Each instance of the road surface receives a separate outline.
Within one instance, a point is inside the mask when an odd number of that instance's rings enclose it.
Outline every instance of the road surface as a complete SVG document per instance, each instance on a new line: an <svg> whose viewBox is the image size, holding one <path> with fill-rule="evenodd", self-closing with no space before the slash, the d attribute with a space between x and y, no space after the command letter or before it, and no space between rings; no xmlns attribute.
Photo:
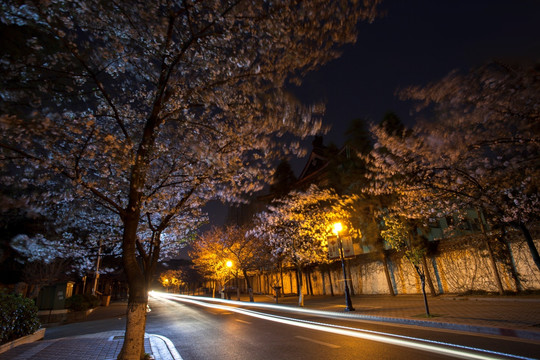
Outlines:
<svg viewBox="0 0 540 360"><path fill-rule="evenodd" d="M429 328L369 322L359 320L316 316L311 314L285 312L273 309L248 308L231 306L231 302L217 303L202 301L198 298L181 297L176 295L163 294L151 298L147 326L147 333L165 336L171 340L184 360L231 359L269 360L282 359L443 359L458 358L481 359L535 359L540 357L540 343L510 338L455 332Z"/></svg>

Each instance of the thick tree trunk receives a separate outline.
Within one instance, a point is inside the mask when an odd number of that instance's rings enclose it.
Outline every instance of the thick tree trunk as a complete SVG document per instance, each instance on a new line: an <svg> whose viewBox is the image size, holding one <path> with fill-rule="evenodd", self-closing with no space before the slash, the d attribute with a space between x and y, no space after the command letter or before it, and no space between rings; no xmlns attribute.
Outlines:
<svg viewBox="0 0 540 360"><path fill-rule="evenodd" d="M490 262L492 269L496 282L497 288L498 286L498 291L500 295L504 295L504 290L499 273L496 262L492 247L486 234L484 239L486 247L488 251Z"/></svg>
<svg viewBox="0 0 540 360"><path fill-rule="evenodd" d="M509 269L512 277L514 281L516 292L519 293L523 290L523 286L522 286L518 271L517 271L514 260L511 247L509 243L505 238L504 240L504 231L503 234L503 238L500 239L501 243L502 243L507 254L508 264Z"/></svg>
<svg viewBox="0 0 540 360"><path fill-rule="evenodd" d="M498 288L499 295L504 295L504 290L497 267L496 261L493 250L490 243L482 218L481 217L479 221L482 233L483 233L484 239L485 244L488 251L490 262L494 276L495 276L496 284ZM480 216L481 212L479 209L477 212Z"/></svg>
<svg viewBox="0 0 540 360"><path fill-rule="evenodd" d="M422 263L424 270L424 271L426 278L427 283L430 290L431 295L435 297L437 294L431 278L427 263L425 256L422 256Z"/></svg>
<svg viewBox="0 0 540 360"><path fill-rule="evenodd" d="M540 269L540 256L532 238L532 237L526 225L525 224L520 222L518 226L519 228L522 232L524 236L534 262L538 269L539 271Z"/></svg>
<svg viewBox="0 0 540 360"><path fill-rule="evenodd" d="M500 295L504 295L504 290L497 267L496 261L493 250L491 246L488 234L484 224L482 213L483 214L480 208L476 209L479 219L480 229L483 234L485 244L488 251L489 258L493 273L495 277L497 288L498 286L498 291Z"/></svg>
<svg viewBox="0 0 540 360"><path fill-rule="evenodd" d="M382 259L384 271L388 287L390 295L395 296L395 294L389 271L388 266L387 256L383 249L382 252Z"/></svg>
<svg viewBox="0 0 540 360"><path fill-rule="evenodd" d="M130 290L130 297L129 297L127 314L126 329L123 346L121 352L118 357L118 360L137 360L142 359L142 355L144 354L144 338L147 310L147 297L145 300L143 296L134 296Z"/></svg>
<svg viewBox="0 0 540 360"><path fill-rule="evenodd" d="M146 312L148 300L148 293L145 279L147 277L143 274L136 257L136 234L138 223L138 214L134 213L124 216L123 253L123 257L124 269L127 279L129 290L128 307L126 319L126 331L123 346L117 360L137 360L141 359L144 352L144 337L146 321Z"/></svg>

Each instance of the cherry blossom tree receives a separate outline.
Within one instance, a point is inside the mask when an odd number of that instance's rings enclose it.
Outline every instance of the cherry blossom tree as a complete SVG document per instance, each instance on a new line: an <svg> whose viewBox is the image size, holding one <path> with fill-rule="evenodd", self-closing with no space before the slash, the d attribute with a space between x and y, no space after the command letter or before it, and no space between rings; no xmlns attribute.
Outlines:
<svg viewBox="0 0 540 360"><path fill-rule="evenodd" d="M232 226L216 227L211 230L204 233L194 244L194 250L191 255L195 264L204 269L209 273L209 277L218 280L222 280L232 272L241 271L245 279L251 303L253 300L253 292L252 285L249 279L249 273L257 270L265 265L269 262L269 249L260 239L248 233L247 227ZM231 261L231 268L226 267L227 261Z"/></svg>
<svg viewBox="0 0 540 360"><path fill-rule="evenodd" d="M221 231L215 227L214 229L204 233L197 238L193 243L193 248L190 252L190 256L193 260L195 266L204 277L213 281L213 297L215 297L216 289L219 283L223 288L226 284L226 280L230 278L230 267L226 265L230 260L227 253L226 245L220 238Z"/></svg>
<svg viewBox="0 0 540 360"><path fill-rule="evenodd" d="M378 0L352 1L348 0L299 2L294 0L272 1L209 0L195 2L163 1L151 2L143 1L65 0L55 1L24 1L2 2L0 20L4 34L24 40L2 55L0 143L4 181L16 181L21 177L38 182L53 182L60 176L70 183L76 196L91 195L122 221L122 252L124 268L129 285L129 298L125 339L119 359L135 359L142 355L149 275L159 257L161 238L183 212L195 210L212 198L230 201L259 188L272 169L271 161L288 153L298 153L300 147L283 135L304 136L316 133L321 126L317 116L322 106L302 106L282 88L287 81L299 82L305 73L338 56L337 45L355 41L358 20L372 20ZM50 202L60 197L51 190ZM138 253L144 260L141 268Z"/></svg>
<svg viewBox="0 0 540 360"><path fill-rule="evenodd" d="M396 250L403 253L404 257L408 260L415 270L420 279L426 314L429 318L430 314L425 288L426 282L426 275L428 271L425 260L426 247L424 242L417 232L417 227L413 224L408 224L406 220L393 216L384 216L384 228L381 232L381 235L386 242L391 247Z"/></svg>
<svg viewBox="0 0 540 360"><path fill-rule="evenodd" d="M540 79L537 67L504 65L499 63L491 63L464 74L453 72L439 82L423 87L411 87L402 92L403 97L422 101L418 109L426 110L427 116L434 113L433 120L421 120L412 130L396 135L388 134L376 127L371 128L377 139L370 164L374 191L380 193L396 193L400 195L396 208L408 216L427 219L440 217L467 208L479 209L497 224L510 225L522 231L536 265L540 270L540 257L528 228L529 224L538 220L540 205L538 194L540 114L538 106L540 93Z"/></svg>
<svg viewBox="0 0 540 360"><path fill-rule="evenodd" d="M245 279L248 290L250 301L254 302L252 285L249 279L249 273L266 266L270 263L269 250L268 245L259 238L249 233L247 226L240 227L236 226L226 226L222 231L221 240L224 244L227 250L226 254L233 262L235 267L241 271Z"/></svg>
<svg viewBox="0 0 540 360"><path fill-rule="evenodd" d="M51 284L61 278L66 278L71 274L82 276L92 273L103 273L111 272L115 269L97 265L98 258L104 256L121 258L120 245L121 226L117 218L100 208L98 203L91 207L86 203L79 201L75 204L66 202L41 206L38 201L31 204L25 204L25 211L31 211L40 223L39 230L19 228L17 235L10 240L10 246L18 252L18 260L26 263L24 274L25 281L33 286L32 297L37 297L40 289L43 285Z"/></svg>
<svg viewBox="0 0 540 360"><path fill-rule="evenodd" d="M328 237L332 235L332 225L339 220L349 229L353 229L351 215L356 196L339 196L334 191L326 189L320 189L313 184L306 192L293 191L283 198L273 200L267 211L257 214L254 228L250 231L253 235L265 239L270 247L273 258L295 265L298 276L298 286L299 306L304 306L302 286L302 270L305 265L328 262Z"/></svg>
<svg viewBox="0 0 540 360"><path fill-rule="evenodd" d="M163 287L167 289L168 292L171 287L173 290L179 290L180 286L186 285L182 278L182 274L183 275L181 270L174 270L170 269L160 274L159 281Z"/></svg>

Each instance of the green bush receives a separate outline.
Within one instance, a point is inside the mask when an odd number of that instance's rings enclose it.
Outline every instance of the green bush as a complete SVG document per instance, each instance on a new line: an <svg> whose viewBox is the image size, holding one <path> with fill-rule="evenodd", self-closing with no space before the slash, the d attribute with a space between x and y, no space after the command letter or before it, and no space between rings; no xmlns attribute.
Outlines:
<svg viewBox="0 0 540 360"><path fill-rule="evenodd" d="M9 294L2 291L0 293L0 344L3 344L33 333L40 328L40 322L37 315L38 309L32 300L19 295Z"/></svg>
<svg viewBox="0 0 540 360"><path fill-rule="evenodd" d="M85 311L91 308L96 308L100 303L99 298L93 295L83 294L78 294L66 299L65 308L69 309L73 311Z"/></svg>

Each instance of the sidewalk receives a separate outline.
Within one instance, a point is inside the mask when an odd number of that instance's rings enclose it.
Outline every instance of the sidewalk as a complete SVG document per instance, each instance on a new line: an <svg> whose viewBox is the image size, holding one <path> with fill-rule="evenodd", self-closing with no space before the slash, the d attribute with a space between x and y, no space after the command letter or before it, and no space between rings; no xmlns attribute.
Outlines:
<svg viewBox="0 0 540 360"><path fill-rule="evenodd" d="M361 295L351 296L354 312L345 312L345 295L327 296L304 296L304 308L340 313L357 319L441 328L445 329L515 337L532 340L540 341L540 296L467 296L445 295L434 297L428 296L428 304L431 316L427 318L422 295ZM298 307L298 297L294 296L278 297L278 303L282 305ZM275 303L275 298L262 295L254 295L255 302ZM241 301L249 301L248 297L243 295ZM232 295L231 299L236 300L236 296Z"/></svg>
<svg viewBox="0 0 540 360"><path fill-rule="evenodd" d="M46 331L44 340L18 346L1 354L0 360L71 360L75 359L86 360L115 360L122 347L124 331L115 330L84 335L70 336L54 339L49 339ZM145 334L145 352L151 355L157 360L182 360L171 341L159 335ZM93 321L114 318L120 318L125 316L127 302L114 302L108 307L98 307L85 318L80 318L75 322ZM57 324L50 324L56 327Z"/></svg>
<svg viewBox="0 0 540 360"><path fill-rule="evenodd" d="M441 328L459 331L475 332L494 335L515 337L540 342L540 296L470 296L466 297L447 295L427 298L432 316L426 319L423 298L419 295L399 295L395 297L387 295L359 295L351 297L355 312L344 312L345 300L343 294L335 296L305 296L305 308L332 312L345 316L370 321L380 321L392 323ZM47 339L29 344L19 346L0 355L0 360L32 360L36 359L67 360L77 359L86 360L102 360L115 359L121 348L123 331L108 331L100 333L52 339ZM158 335L145 334L145 351L150 354L157 360L182 360L170 341ZM87 317L86 321L99 320L113 317L124 316L126 303L113 303L108 307L99 307ZM278 298L279 305L297 308L298 297L287 296ZM255 303L275 303L274 297L263 295L255 295ZM250 301L246 295L242 295L240 299L244 302ZM237 299L233 294L232 299Z"/></svg>

